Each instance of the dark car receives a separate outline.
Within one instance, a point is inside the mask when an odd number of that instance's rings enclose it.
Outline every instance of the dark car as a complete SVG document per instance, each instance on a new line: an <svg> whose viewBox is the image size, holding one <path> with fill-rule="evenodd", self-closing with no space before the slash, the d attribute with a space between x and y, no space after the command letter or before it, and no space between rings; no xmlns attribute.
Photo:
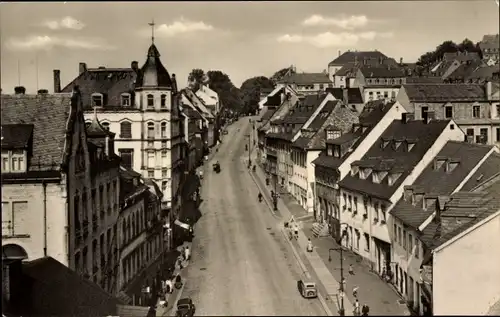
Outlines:
<svg viewBox="0 0 500 317"><path fill-rule="evenodd" d="M179 317L190 317L194 316L195 312L195 306L193 303L191 298L184 298L177 301L177 307L176 316Z"/></svg>
<svg viewBox="0 0 500 317"><path fill-rule="evenodd" d="M313 282L308 280L298 280L297 283L298 289L300 294L305 298L316 298L317 296L317 292L316 283Z"/></svg>

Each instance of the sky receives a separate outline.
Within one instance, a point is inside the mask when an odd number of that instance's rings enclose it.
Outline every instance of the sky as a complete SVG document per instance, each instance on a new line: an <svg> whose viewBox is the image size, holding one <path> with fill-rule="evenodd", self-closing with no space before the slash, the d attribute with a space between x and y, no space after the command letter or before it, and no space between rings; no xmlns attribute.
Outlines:
<svg viewBox="0 0 500 317"><path fill-rule="evenodd" d="M36 93L37 88L53 91L53 69L60 69L63 87L77 76L80 62L85 62L89 68L100 67L129 68L132 60L137 60L141 66L145 62L147 50L151 43L152 27L148 25L154 20L155 44L160 52L162 62L170 73L175 73L180 87L186 86L189 72L194 68L209 70L220 70L227 73L237 88L246 79L256 76L270 76L277 70L293 65L301 72L322 72L339 53L349 50L378 50L390 57L414 63L420 55L433 49L445 40L462 41L465 37L477 42L486 34L497 34L499 27L499 5L493 0L465 1L335 1L251 2L118 2L0 3L1 86L3 93L13 93L14 87L20 85L26 87L28 93Z"/></svg>

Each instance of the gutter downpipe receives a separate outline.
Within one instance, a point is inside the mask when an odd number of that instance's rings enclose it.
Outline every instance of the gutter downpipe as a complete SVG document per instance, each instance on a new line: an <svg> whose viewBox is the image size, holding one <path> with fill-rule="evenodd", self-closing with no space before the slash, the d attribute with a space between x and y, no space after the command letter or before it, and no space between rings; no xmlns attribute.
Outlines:
<svg viewBox="0 0 500 317"><path fill-rule="evenodd" d="M47 257L47 189L47 185L45 181L42 182L43 190L43 207L44 227L44 247L43 249L44 253L44 257Z"/></svg>

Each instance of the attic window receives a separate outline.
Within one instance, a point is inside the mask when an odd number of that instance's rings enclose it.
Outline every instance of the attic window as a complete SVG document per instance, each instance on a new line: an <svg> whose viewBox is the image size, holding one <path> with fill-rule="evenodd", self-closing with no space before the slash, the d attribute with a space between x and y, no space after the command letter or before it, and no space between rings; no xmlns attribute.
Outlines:
<svg viewBox="0 0 500 317"><path fill-rule="evenodd" d="M407 148L409 153L414 146L416 144L413 142L407 142Z"/></svg>
<svg viewBox="0 0 500 317"><path fill-rule="evenodd" d="M99 93L95 93L91 95L92 102L92 106L95 107L102 107L103 105L103 95Z"/></svg>
<svg viewBox="0 0 500 317"><path fill-rule="evenodd" d="M397 172L399 173L390 173L388 179L388 185L391 186L397 181L402 174L403 173Z"/></svg>
<svg viewBox="0 0 500 317"><path fill-rule="evenodd" d="M359 167L357 166L351 166L351 176L355 176L359 171Z"/></svg>
<svg viewBox="0 0 500 317"><path fill-rule="evenodd" d="M394 148L395 150L398 149L402 142L400 141L395 141L394 144Z"/></svg>
<svg viewBox="0 0 500 317"><path fill-rule="evenodd" d="M161 96L160 102L161 100L161 108L165 108L167 107L166 102L166 96L167 95L163 94Z"/></svg>
<svg viewBox="0 0 500 317"><path fill-rule="evenodd" d="M122 106L130 106L131 97L129 93L125 93L121 95L121 102Z"/></svg>
<svg viewBox="0 0 500 317"><path fill-rule="evenodd" d="M328 146L327 149L327 155L329 156L333 156L333 151L332 146Z"/></svg>
<svg viewBox="0 0 500 317"><path fill-rule="evenodd" d="M387 147L389 144L389 140L382 140L382 141L381 145L383 149Z"/></svg>
<svg viewBox="0 0 500 317"><path fill-rule="evenodd" d="M450 173L458 166L459 162L457 161L449 161L448 163L447 161L446 168L446 172L449 173Z"/></svg>

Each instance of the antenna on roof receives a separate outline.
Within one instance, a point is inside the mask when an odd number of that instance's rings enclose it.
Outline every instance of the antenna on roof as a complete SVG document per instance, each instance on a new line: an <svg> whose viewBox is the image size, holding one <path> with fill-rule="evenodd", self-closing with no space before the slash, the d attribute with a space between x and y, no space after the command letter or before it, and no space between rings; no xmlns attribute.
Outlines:
<svg viewBox="0 0 500 317"><path fill-rule="evenodd" d="M153 22L148 23L149 27L150 25L152 29L152 35L151 40L152 38L152 42L154 45L154 29L155 23L153 18L152 21Z"/></svg>

